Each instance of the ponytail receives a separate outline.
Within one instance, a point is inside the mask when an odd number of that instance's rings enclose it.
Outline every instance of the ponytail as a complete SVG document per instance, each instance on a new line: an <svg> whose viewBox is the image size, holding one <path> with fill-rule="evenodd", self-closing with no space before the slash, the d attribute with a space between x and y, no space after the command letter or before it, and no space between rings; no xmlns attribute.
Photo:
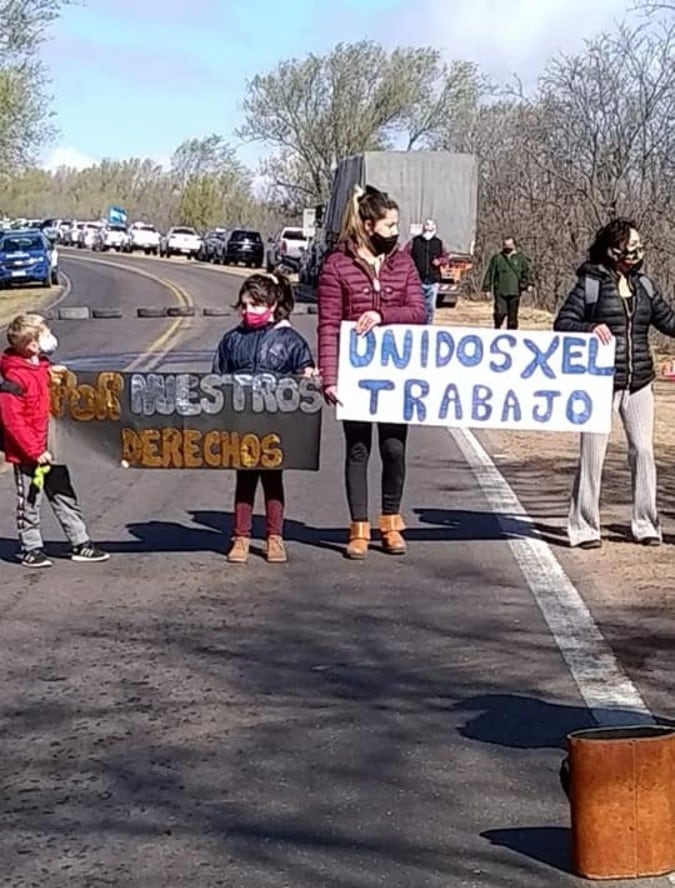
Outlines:
<svg viewBox="0 0 675 888"><path fill-rule="evenodd" d="M276 271L271 277L275 280L278 294L277 305L275 312L275 321L285 320L289 318L294 308L295 304L293 289L288 277Z"/></svg>
<svg viewBox="0 0 675 888"><path fill-rule="evenodd" d="M276 304L274 315L275 323L286 319L291 315L295 304L292 286L287 276L277 271L272 274L255 273L245 280L241 287L235 308L241 309L243 304L243 296L248 295L255 303L271 306Z"/></svg>
<svg viewBox="0 0 675 888"><path fill-rule="evenodd" d="M368 246L368 234L365 227L365 222L368 221L374 224L386 216L388 211L399 209L398 204L389 198L388 194L368 185L364 188L357 185L345 208L340 237L341 241L348 241L358 247Z"/></svg>

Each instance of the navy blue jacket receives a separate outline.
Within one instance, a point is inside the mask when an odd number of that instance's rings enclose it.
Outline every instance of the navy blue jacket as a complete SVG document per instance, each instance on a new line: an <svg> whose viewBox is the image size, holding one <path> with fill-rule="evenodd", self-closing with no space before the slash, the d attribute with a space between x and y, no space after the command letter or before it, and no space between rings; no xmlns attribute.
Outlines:
<svg viewBox="0 0 675 888"><path fill-rule="evenodd" d="M290 375L301 374L306 368L315 366L309 346L303 337L287 323L277 326L272 324L260 329L249 328L242 324L226 333L219 344L213 363L213 372L223 374L271 372L280 375Z"/></svg>

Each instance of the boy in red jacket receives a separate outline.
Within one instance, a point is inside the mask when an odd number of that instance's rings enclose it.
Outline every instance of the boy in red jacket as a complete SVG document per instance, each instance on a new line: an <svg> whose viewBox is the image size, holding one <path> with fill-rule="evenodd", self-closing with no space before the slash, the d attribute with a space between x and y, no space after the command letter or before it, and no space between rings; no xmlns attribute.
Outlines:
<svg viewBox="0 0 675 888"><path fill-rule="evenodd" d="M20 559L24 567L39 568L52 566L52 562L44 552L40 526L40 508L43 490L70 543L72 560L80 562L102 562L110 557L91 542L66 465L54 465L48 446L50 410L50 373L54 370L48 357L58 346L56 338L41 315L23 315L14 319L7 330L9 346L0 359L0 376L8 383L16 385L23 393L19 395L5 392L0 395L0 425L3 431L3 445L7 462L13 464L17 494L17 520L18 534L22 549Z"/></svg>

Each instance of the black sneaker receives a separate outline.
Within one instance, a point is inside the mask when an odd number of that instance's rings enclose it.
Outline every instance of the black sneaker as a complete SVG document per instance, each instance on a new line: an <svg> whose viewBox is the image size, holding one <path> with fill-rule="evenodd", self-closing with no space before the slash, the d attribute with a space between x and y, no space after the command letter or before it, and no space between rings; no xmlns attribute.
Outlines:
<svg viewBox="0 0 675 888"><path fill-rule="evenodd" d="M41 549L33 549L22 552L20 559L22 566L29 568L46 568L50 567L54 564Z"/></svg>
<svg viewBox="0 0 675 888"><path fill-rule="evenodd" d="M599 539L589 539L591 540L586 540L578 544L578 548L585 550L591 550L598 549L602 548L602 541Z"/></svg>
<svg viewBox="0 0 675 888"><path fill-rule="evenodd" d="M103 562L109 560L110 555L97 548L90 540L78 546L74 546L71 551L71 560L76 562L87 563Z"/></svg>

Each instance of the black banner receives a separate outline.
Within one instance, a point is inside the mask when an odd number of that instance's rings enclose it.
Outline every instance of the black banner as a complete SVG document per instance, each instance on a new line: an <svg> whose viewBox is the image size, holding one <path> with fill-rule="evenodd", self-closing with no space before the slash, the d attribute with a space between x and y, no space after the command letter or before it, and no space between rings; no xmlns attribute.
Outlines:
<svg viewBox="0 0 675 888"><path fill-rule="evenodd" d="M118 465L130 468L159 469L288 469L317 471L319 467L322 400L320 383L313 377L276 377L270 374L225 376L210 373L66 372L51 388L56 461L68 462L67 452L74 442L84 442Z"/></svg>

